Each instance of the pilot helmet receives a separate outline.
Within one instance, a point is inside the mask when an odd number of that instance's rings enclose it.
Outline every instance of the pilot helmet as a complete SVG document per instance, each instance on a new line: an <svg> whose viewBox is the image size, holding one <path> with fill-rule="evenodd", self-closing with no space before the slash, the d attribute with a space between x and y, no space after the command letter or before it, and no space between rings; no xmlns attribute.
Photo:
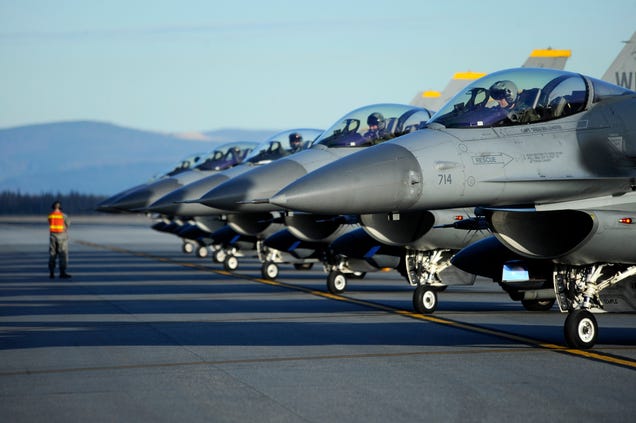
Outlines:
<svg viewBox="0 0 636 423"><path fill-rule="evenodd" d="M489 91L490 96L494 99L497 100L505 99L508 104L511 105L516 101L518 91L516 86L513 81L508 80L496 81L490 88Z"/></svg>
<svg viewBox="0 0 636 423"><path fill-rule="evenodd" d="M302 136L300 133L294 132L289 135L289 140L290 144L294 145L294 144L302 142Z"/></svg>
<svg viewBox="0 0 636 423"><path fill-rule="evenodd" d="M383 115L381 113L375 112L371 114L370 114L367 119L367 125L370 126L376 125L380 131L381 130L384 129L385 124L385 120Z"/></svg>

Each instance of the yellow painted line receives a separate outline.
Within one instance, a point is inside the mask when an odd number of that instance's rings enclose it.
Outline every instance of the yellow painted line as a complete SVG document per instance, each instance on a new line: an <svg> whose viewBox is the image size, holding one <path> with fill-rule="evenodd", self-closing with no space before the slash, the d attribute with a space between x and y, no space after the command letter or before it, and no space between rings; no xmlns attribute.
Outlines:
<svg viewBox="0 0 636 423"><path fill-rule="evenodd" d="M538 340L506 332L443 318L431 315L426 315L381 304L316 290L283 282L249 277L190 263L184 263L171 259L132 251L120 248L101 245L84 241L75 241L81 244L147 258L156 259L174 264L244 280L249 280L263 284L299 291L327 299L345 302L402 316L437 324L505 339L543 349L622 366L636 370L636 360L622 357L617 357L593 351L574 349L555 344L542 342Z"/></svg>

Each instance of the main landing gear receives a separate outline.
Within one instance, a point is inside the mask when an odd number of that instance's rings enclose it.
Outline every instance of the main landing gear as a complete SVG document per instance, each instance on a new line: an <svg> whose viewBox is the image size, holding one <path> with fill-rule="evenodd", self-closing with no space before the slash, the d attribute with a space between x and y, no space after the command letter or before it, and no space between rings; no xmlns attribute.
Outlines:
<svg viewBox="0 0 636 423"><path fill-rule="evenodd" d="M597 340L598 334L598 325L591 310L603 310L604 305L599 295L601 291L626 279L636 275L636 266L628 266L608 263L603 264L584 266L558 265L554 271L554 287L558 303L562 312L569 312L564 324L564 334L566 342L572 348L586 349L593 347Z"/></svg>

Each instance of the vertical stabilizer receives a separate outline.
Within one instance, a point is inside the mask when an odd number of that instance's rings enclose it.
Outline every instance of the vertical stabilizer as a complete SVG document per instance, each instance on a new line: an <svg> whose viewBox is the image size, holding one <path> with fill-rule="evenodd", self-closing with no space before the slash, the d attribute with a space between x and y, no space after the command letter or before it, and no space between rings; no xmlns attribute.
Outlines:
<svg viewBox="0 0 636 423"><path fill-rule="evenodd" d="M602 78L604 81L619 85L625 88L636 91L636 31L634 33L629 41L624 41L625 45L617 57L605 73Z"/></svg>
<svg viewBox="0 0 636 423"><path fill-rule="evenodd" d="M455 73L453 77L442 92L431 90L421 92L416 95L410 104L419 107L423 107L436 112L442 106L459 91L473 81L486 75L485 73L472 72L468 72L461 72Z"/></svg>
<svg viewBox="0 0 636 423"><path fill-rule="evenodd" d="M549 49L541 49L533 50L528 58L522 67L528 67L547 68L563 70L568 59L571 55L571 50L557 49L547 48Z"/></svg>

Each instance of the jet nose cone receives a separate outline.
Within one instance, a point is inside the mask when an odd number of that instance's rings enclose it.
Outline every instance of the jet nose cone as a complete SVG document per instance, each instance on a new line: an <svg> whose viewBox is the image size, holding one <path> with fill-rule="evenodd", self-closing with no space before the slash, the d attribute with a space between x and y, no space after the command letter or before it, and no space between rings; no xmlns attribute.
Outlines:
<svg viewBox="0 0 636 423"><path fill-rule="evenodd" d="M183 193L186 187L182 187L160 198L156 201L147 207L147 211L157 213L169 215L177 215L180 206L183 206L180 204L174 204L178 202L186 200L189 198Z"/></svg>
<svg viewBox="0 0 636 423"><path fill-rule="evenodd" d="M95 210L99 212L110 213L119 213L123 212L123 211L112 206L113 203L118 199L120 195L116 195L108 198L105 200L101 202L96 205Z"/></svg>
<svg viewBox="0 0 636 423"><path fill-rule="evenodd" d="M117 208L132 211L139 211L139 209L144 209L162 196L180 187L180 183L175 179L171 178L166 178L153 183L131 192L114 202L111 206Z"/></svg>
<svg viewBox="0 0 636 423"><path fill-rule="evenodd" d="M117 193L99 203L98 204L95 209L96 211L110 213L122 213L126 211L113 206L116 202L128 194L141 189L147 186L147 184L140 184Z"/></svg>
<svg viewBox="0 0 636 423"><path fill-rule="evenodd" d="M201 197L201 202L205 205L225 210L257 212L264 211L271 211L279 208L266 203L252 204L243 204L239 202L260 199L267 199L289 184L307 173L306 169L294 159L283 159L264 166L260 166L233 178L219 185Z"/></svg>
<svg viewBox="0 0 636 423"><path fill-rule="evenodd" d="M121 210L126 211L130 211L144 207L148 204L148 200L151 194L147 187L144 187L137 190L131 192L117 199L110 204L110 207Z"/></svg>
<svg viewBox="0 0 636 423"><path fill-rule="evenodd" d="M418 161L410 151L399 145L389 142L358 152L311 172L283 189L270 199L270 203L289 209L326 214L346 214L381 213L407 209L417 201L422 191L422 173Z"/></svg>
<svg viewBox="0 0 636 423"><path fill-rule="evenodd" d="M189 184L173 191L160 198L148 207L148 211L169 215L188 216L199 216L208 215L215 211L209 207L198 203L179 203L183 201L197 200L204 194L218 185L228 180L228 176L221 174L215 174Z"/></svg>

